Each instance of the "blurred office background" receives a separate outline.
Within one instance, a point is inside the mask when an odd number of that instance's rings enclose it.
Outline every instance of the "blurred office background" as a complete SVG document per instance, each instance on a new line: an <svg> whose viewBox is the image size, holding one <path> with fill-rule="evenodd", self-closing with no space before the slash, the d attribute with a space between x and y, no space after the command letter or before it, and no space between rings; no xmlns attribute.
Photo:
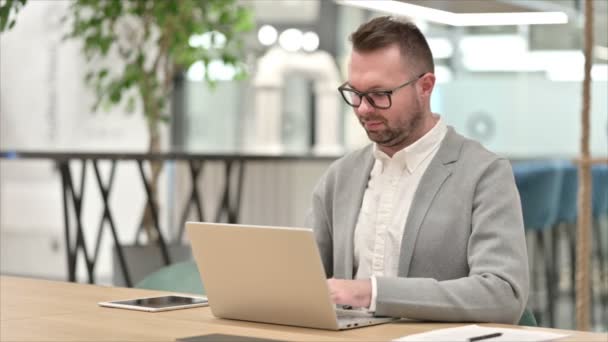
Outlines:
<svg viewBox="0 0 608 342"><path fill-rule="evenodd" d="M438 83L432 99L432 109L463 134L477 140L495 152L507 156L523 177L538 164L562 172L551 188L535 188L522 177L517 185L530 187L519 191L537 195L523 211L545 210L545 215L528 226L531 265L542 286L535 286L528 305L541 315L540 324L563 328L574 328L574 314L571 253L574 229L572 215L560 215L560 205L576 197L576 190L562 191L568 170L573 170L580 148L583 66L583 0L549 0L527 1L505 0L467 1L401 0L387 5L419 5L406 8L426 35L435 56ZM197 62L175 79L170 123L163 127L163 151L236 156L247 154L306 155L304 159L249 160L244 174L238 222L250 224L302 226L313 186L333 157L367 144L367 137L335 88L345 80L350 45L347 36L370 17L385 14L376 2L337 0L242 0L253 12L256 27L245 36L248 77L244 82L231 80L235 70L216 61L206 68ZM20 11L16 27L0 36L0 151L92 152L146 152L148 135L141 107L126 115L120 106L91 113L94 94L82 82L88 66L77 42L61 40L65 29L61 21L71 1L32 0ZM67 276L61 178L55 162L43 159L29 160L3 158L0 163L0 273L65 280ZM592 73L590 150L602 175L608 152L608 1L596 0L595 5L595 37ZM110 201L121 244L132 245L138 238L138 225L145 202L145 192L135 163L119 162ZM103 207L93 172L89 167L82 214L86 245L93 246L100 241L94 281L101 284L121 284L109 231L98 234ZM187 163L168 161L159 182L160 226L170 241L188 243L178 233L183 225L181 208L189 197L190 176ZM592 252L593 329L606 331L608 222L608 209L603 207L594 212L594 234L600 232ZM199 186L206 220L214 220L226 181L221 160L205 161ZM441 21L423 10L431 8L456 14L477 13L474 19L467 19L462 23ZM511 23L497 25L483 13L533 12ZM556 241L548 258L538 241L548 231ZM600 180L594 187L595 199L608 198L608 182ZM278 80L280 85L266 103L258 101L268 95L268 80ZM191 37L191 44L210 44L209 35ZM78 264L77 281L87 282L83 263ZM205 80L205 73L218 82L212 90ZM101 163L103 173L110 173L109 165ZM516 21L524 17L538 22ZM548 11L558 16L542 17ZM187 218L197 219L193 210Z"/></svg>

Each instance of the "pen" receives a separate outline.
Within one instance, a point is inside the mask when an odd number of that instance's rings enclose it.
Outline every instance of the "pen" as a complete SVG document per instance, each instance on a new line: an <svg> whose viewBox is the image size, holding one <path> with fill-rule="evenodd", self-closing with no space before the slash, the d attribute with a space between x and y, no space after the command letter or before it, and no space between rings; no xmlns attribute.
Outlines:
<svg viewBox="0 0 608 342"><path fill-rule="evenodd" d="M491 338L498 337L502 335L502 333L498 332L497 333L493 333L469 338L469 340L467 341L471 342L483 340Z"/></svg>

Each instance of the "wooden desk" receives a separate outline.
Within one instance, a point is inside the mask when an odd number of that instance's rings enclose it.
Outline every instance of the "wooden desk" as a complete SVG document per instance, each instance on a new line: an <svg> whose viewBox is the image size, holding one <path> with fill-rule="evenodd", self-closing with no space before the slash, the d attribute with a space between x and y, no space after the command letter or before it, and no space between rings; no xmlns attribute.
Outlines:
<svg viewBox="0 0 608 342"><path fill-rule="evenodd" d="M97 302L160 294L164 292L135 289L110 287L3 276L0 279L0 341L174 341L176 338L216 333L258 337L281 340L302 341L387 341L406 335L439 328L454 327L462 324L423 323L415 322L400 322L339 332L219 319L213 316L209 308L200 308L154 313L98 307ZM523 329L541 329L571 335L560 341L608 341L608 334L603 334L564 330L521 327ZM490 324L482 324L489 326L509 326Z"/></svg>

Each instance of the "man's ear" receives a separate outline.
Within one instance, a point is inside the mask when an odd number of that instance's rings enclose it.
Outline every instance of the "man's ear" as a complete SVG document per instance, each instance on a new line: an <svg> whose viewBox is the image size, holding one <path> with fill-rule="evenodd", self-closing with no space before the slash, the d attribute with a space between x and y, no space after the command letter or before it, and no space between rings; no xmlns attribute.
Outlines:
<svg viewBox="0 0 608 342"><path fill-rule="evenodd" d="M418 80L417 85L418 91L421 96L426 97L430 97L435 85L436 79L435 75L433 73L427 72L429 73L424 74L424 76Z"/></svg>

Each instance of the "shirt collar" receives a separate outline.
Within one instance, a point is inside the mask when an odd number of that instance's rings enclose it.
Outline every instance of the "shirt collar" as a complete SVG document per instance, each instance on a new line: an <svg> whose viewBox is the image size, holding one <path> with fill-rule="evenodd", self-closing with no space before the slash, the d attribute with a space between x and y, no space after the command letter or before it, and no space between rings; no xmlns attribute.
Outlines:
<svg viewBox="0 0 608 342"><path fill-rule="evenodd" d="M397 163L400 170L408 169L409 173L412 173L420 164L424 160L434 151L437 149L447 132L447 126L439 116L439 119L433 128L423 136L412 144L397 152L391 157L379 149L377 144L374 144L372 152L375 159L381 163L384 170L390 161L390 163Z"/></svg>

